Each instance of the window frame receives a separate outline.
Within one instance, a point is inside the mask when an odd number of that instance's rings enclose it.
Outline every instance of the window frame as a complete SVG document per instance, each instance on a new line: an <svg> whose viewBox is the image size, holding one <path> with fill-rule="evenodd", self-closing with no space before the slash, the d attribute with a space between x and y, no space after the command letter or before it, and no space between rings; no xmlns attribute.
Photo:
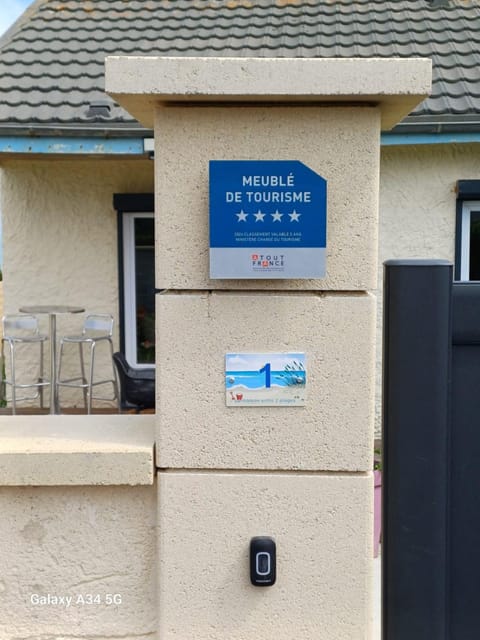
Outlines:
<svg viewBox="0 0 480 640"><path fill-rule="evenodd" d="M480 180L458 180L457 185L456 226L455 245L455 280L466 282L474 282L469 278L470 266L470 243L471 213L474 211L480 211Z"/></svg>
<svg viewBox="0 0 480 640"><path fill-rule="evenodd" d="M132 254L134 233L134 222L138 217L149 218L154 218L154 194L114 194L114 207L117 211L118 247L119 321L120 349L131 366L140 369L154 369L156 364L148 363L137 363L136 348L133 341L136 325L135 308L135 294L134 269L129 269L129 265L135 262L135 258Z"/></svg>
<svg viewBox="0 0 480 640"><path fill-rule="evenodd" d="M135 221L139 219L154 219L154 213L150 212L124 212L122 217L123 229L123 269L124 289L123 293L124 311L123 316L125 356L130 365L139 369L149 369L154 367L155 365L151 363L140 363L137 359L137 318L136 259L135 236Z"/></svg>

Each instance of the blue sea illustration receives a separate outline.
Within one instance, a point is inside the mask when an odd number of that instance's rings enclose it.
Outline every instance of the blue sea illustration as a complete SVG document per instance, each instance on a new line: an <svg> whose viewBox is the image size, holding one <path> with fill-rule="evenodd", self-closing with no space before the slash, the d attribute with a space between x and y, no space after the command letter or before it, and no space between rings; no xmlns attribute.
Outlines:
<svg viewBox="0 0 480 640"><path fill-rule="evenodd" d="M268 389L272 387L304 387L306 382L305 357L303 353L284 353L280 354L227 354L226 361L225 381L227 390L237 387L243 387L247 389Z"/></svg>
<svg viewBox="0 0 480 640"><path fill-rule="evenodd" d="M257 389L266 387L266 377L265 372L262 372L258 371L226 371L226 381L227 389L241 385L250 389ZM306 379L306 372L301 370L291 371L279 370L281 371L270 371L270 386L278 386L283 387L299 385L305 385Z"/></svg>

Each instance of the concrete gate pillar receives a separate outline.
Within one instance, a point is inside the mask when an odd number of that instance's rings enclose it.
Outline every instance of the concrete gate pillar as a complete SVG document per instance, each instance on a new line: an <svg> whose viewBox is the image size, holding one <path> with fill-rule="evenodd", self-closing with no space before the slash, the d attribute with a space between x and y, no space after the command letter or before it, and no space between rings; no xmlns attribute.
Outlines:
<svg viewBox="0 0 480 640"><path fill-rule="evenodd" d="M192 58L113 58L107 60L107 91L145 125L155 128L156 230L157 335L157 410L159 638L207 640L288 639L357 640L371 637L372 478L375 330L375 307L380 129L396 124L430 91L431 65L427 60ZM327 180L327 276L321 279L213 280L209 278L209 160L299 160ZM304 407L228 407L225 398L225 353L298 352L305 352L307 361L307 395ZM249 577L249 540L259 534L274 537L277 547L277 581L266 589L252 586Z"/></svg>

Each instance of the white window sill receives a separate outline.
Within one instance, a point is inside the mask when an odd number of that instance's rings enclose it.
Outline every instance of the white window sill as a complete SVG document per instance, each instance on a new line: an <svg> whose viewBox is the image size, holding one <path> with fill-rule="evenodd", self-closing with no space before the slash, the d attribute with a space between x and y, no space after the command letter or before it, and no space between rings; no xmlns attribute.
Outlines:
<svg viewBox="0 0 480 640"><path fill-rule="evenodd" d="M117 485L152 485L154 480L154 439L155 415L113 415L6 416L0 417L0 486Z"/></svg>

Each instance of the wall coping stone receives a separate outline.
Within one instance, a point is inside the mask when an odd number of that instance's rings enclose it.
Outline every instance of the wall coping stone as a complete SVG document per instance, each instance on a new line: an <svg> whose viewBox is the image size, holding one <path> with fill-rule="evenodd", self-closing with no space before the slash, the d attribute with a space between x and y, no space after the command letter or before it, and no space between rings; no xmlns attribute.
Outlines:
<svg viewBox="0 0 480 640"><path fill-rule="evenodd" d="M154 437L155 415L114 415L60 415L8 416L0 417L0 486L120 485L152 485L154 481Z"/></svg>
<svg viewBox="0 0 480 640"><path fill-rule="evenodd" d="M145 126L153 129L153 113L159 104L171 102L224 102L283 103L287 102L366 104L380 107L382 128L389 129L411 112L431 91L432 61L424 58L290 58L162 57L111 56L106 58L106 92Z"/></svg>

